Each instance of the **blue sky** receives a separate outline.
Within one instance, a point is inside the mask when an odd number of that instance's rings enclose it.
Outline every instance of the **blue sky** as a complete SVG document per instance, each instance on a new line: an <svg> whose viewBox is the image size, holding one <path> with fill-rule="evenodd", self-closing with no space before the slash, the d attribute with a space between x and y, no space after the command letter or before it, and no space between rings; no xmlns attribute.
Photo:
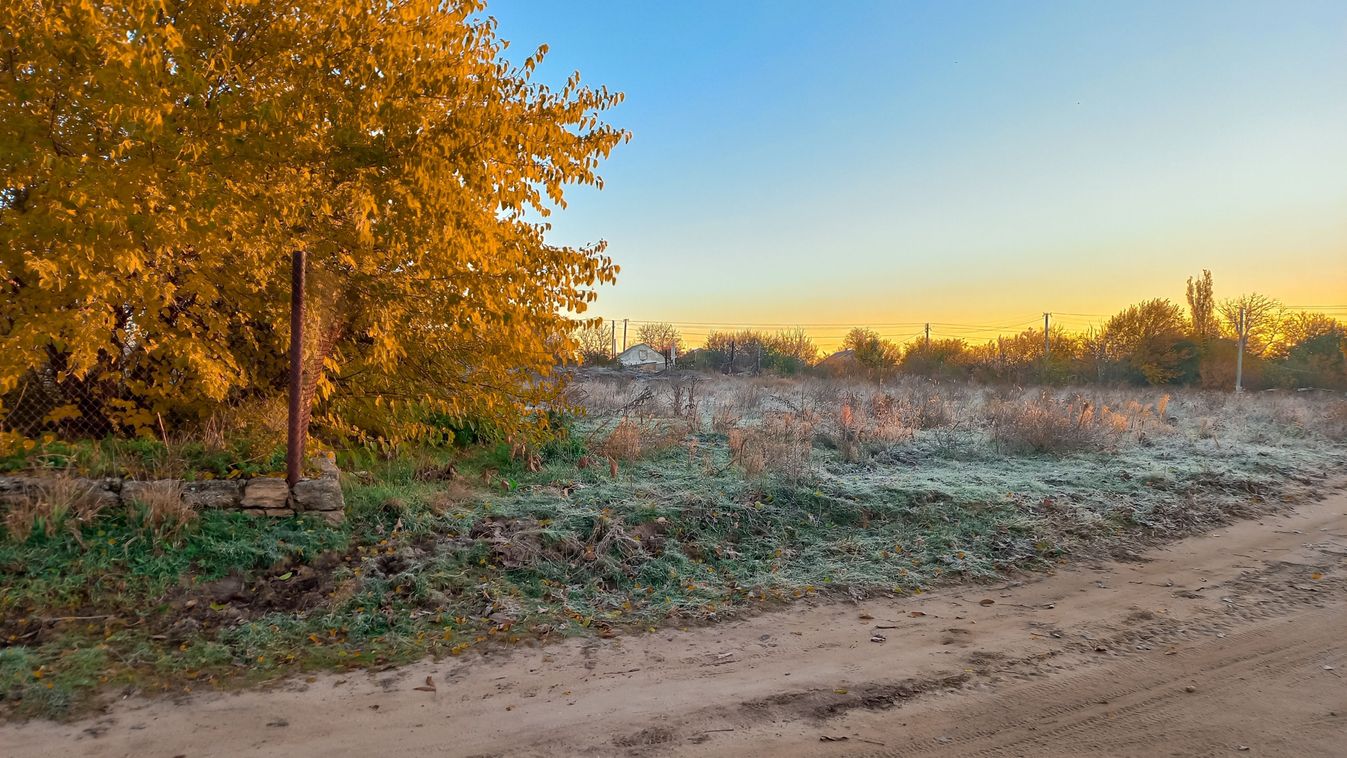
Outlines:
<svg viewBox="0 0 1347 758"><path fill-rule="evenodd" d="M780 324L903 324L926 321L984 325L1033 320L1042 311L1099 315L1148 296L1181 299L1184 277L1212 268L1220 297L1256 289L1296 304L1347 304L1347 3L1339 2L831 2L556 2L497 0L488 7L516 57L549 43L542 78L558 82L574 70L627 96L608 119L634 133L605 166L605 190L575 190L569 209L553 217L556 242L606 241L623 270L618 284L602 293L595 312L608 317L684 322L695 343L708 322ZM841 328L811 327L825 344Z"/></svg>

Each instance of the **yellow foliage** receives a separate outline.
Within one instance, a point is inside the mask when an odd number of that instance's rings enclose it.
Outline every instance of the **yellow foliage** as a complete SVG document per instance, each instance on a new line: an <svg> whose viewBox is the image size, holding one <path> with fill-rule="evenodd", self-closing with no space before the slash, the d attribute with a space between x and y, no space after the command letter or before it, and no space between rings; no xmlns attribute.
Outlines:
<svg viewBox="0 0 1347 758"><path fill-rule="evenodd" d="M550 245L542 219L564 204L564 188L575 183L602 186L596 166L627 134L598 120L622 95L581 85L578 73L556 91L531 80L545 47L517 66L502 58L505 43L476 0L260 0L256 2L128 0L113 3L18 0L0 10L0 288L0 389L8 406L27 378L37 376L62 405L78 392L101 400L96 410L113 429L209 415L220 402L279 394L284 387L290 254L303 249L309 256L310 334L305 353L322 419L341 429L380 399L386 434L404 434L431 410L453 417L486 416L503 420L553 390L544 380L559 356L573 352L571 314L583 314L597 284L613 281L618 269L598 245L580 248Z"/></svg>

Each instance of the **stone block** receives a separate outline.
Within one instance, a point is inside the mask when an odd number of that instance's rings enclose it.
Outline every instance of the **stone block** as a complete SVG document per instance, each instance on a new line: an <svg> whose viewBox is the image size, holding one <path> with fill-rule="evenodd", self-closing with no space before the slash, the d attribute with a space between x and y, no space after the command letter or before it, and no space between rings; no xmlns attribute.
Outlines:
<svg viewBox="0 0 1347 758"><path fill-rule="evenodd" d="M102 479L64 478L54 477L0 477L0 505L13 506L45 495L59 482L67 482L73 485L74 491L66 494L89 497L95 500L99 506L104 508L115 507L121 502L115 490L109 486L108 481Z"/></svg>
<svg viewBox="0 0 1347 758"><path fill-rule="evenodd" d="M230 509L239 507L243 493L243 486L238 480L205 480L184 482L183 499L195 509Z"/></svg>
<svg viewBox="0 0 1347 758"><path fill-rule="evenodd" d="M241 506L246 509L272 509L289 508L289 488L284 479L264 477L249 480L243 487L242 491Z"/></svg>
<svg viewBox="0 0 1347 758"><path fill-rule="evenodd" d="M324 477L317 479L305 479L298 482L293 489L293 505L297 511L317 511L321 512L340 511L344 509L344 500L341 488L337 479Z"/></svg>

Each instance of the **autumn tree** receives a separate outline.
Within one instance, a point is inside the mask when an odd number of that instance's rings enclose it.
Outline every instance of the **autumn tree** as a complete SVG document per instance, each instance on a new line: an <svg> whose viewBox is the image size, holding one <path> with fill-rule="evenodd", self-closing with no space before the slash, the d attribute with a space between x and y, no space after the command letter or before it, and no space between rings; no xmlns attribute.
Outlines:
<svg viewBox="0 0 1347 758"><path fill-rule="evenodd" d="M874 370L890 368L896 365L901 356L901 349L892 343L882 339L878 333L870 329L857 327L850 330L844 338L842 344L843 350L851 350L857 362L864 367Z"/></svg>
<svg viewBox="0 0 1347 758"><path fill-rule="evenodd" d="M1220 335L1217 320L1216 305L1213 292L1213 280L1210 270L1203 269L1202 278L1195 280L1192 276L1187 279L1186 295L1189 311L1189 334L1200 344L1204 344Z"/></svg>
<svg viewBox="0 0 1347 758"><path fill-rule="evenodd" d="M1285 310L1281 303L1275 299L1258 293L1248 293L1221 302L1219 306L1222 327L1232 339L1244 339L1246 351L1259 356L1276 342Z"/></svg>
<svg viewBox="0 0 1347 758"><path fill-rule="evenodd" d="M685 352L683 340L681 333L676 327L666 322L650 322L642 325L637 331L637 339L653 348L668 358L672 350L676 349L679 354Z"/></svg>
<svg viewBox="0 0 1347 758"><path fill-rule="evenodd" d="M766 339L769 350L782 361L789 361L801 368L812 364L817 360L819 351L816 342L802 329L796 328L777 332Z"/></svg>
<svg viewBox="0 0 1347 758"><path fill-rule="evenodd" d="M912 344L903 352L900 365L903 370L912 373L935 377L953 378L966 376L972 366L975 353L969 350L967 343L961 339L933 339L929 344L923 341Z"/></svg>
<svg viewBox="0 0 1347 758"><path fill-rule="evenodd" d="M1196 346L1184 339L1185 321L1181 308L1167 299L1152 299L1129 307L1109 319L1105 324L1103 343L1107 346L1111 358L1126 362L1139 377L1150 384L1169 383L1195 373Z"/></svg>
<svg viewBox="0 0 1347 758"><path fill-rule="evenodd" d="M810 365L817 359L818 349L813 340L801 329L787 330L769 333L748 329L734 331L715 330L708 335L705 344L713 366L733 372L739 370L759 370L787 374L797 373Z"/></svg>
<svg viewBox="0 0 1347 758"><path fill-rule="evenodd" d="M1272 368L1273 379L1276 383L1290 387L1317 387L1338 389L1347 387L1347 326L1332 317L1320 313L1300 312L1284 317L1281 326L1281 338L1268 352L1277 362Z"/></svg>
<svg viewBox="0 0 1347 758"><path fill-rule="evenodd" d="M1342 322L1325 314L1305 311L1286 314L1280 323L1280 339L1271 348L1274 357L1284 357L1305 343L1324 338L1342 338L1347 328Z"/></svg>
<svg viewBox="0 0 1347 758"><path fill-rule="evenodd" d="M400 434L415 434L424 415L519 417L517 410L556 391L545 379L560 356L574 352L570 314L583 314L597 284L614 281L617 269L601 245L568 248L547 242L545 217L564 205L568 184L601 185L598 163L628 135L599 120L622 96L582 85L576 74L555 90L532 79L546 47L512 64L479 0L352 0L165 3L161 0L79 1L21 0L0 5L0 321L0 403L19 403L25 386L39 383L57 406L95 419L105 431L132 431L158 416L181 422L207 415L220 403L279 393L284 380L289 256L299 248L309 255L308 395L318 399L329 429L350 431L349 419L377 414L399 418Z"/></svg>

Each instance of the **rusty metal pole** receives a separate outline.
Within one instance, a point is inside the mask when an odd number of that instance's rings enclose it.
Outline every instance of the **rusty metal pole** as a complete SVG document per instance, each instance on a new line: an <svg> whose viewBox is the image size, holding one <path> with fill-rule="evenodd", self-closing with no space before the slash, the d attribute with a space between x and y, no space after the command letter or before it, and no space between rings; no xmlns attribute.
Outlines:
<svg viewBox="0 0 1347 758"><path fill-rule="evenodd" d="M288 429L286 460L286 482L292 487L300 480L302 473L306 429L302 428L302 380L304 301L306 254L302 250L292 253L291 312L291 329L289 387Z"/></svg>

